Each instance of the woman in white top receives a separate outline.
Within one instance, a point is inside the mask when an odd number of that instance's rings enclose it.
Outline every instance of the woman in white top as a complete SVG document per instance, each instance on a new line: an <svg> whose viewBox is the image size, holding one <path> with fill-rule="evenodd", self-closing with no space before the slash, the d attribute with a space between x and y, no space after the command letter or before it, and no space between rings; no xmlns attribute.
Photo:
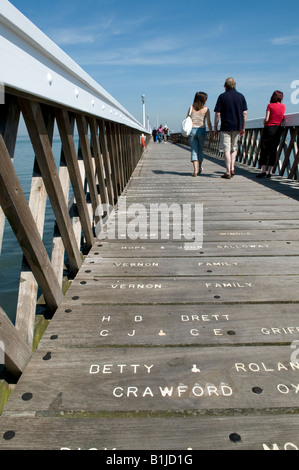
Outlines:
<svg viewBox="0 0 299 470"><path fill-rule="evenodd" d="M190 135L189 136L189 142L191 149L191 162L193 163L194 171L193 176L196 177L198 173L202 173L203 150L206 137L206 124L209 126L210 134L212 139L213 134L211 122L210 117L210 113L209 109L205 106L208 96L205 92L196 92L193 104L192 109L188 111L188 115L191 115L193 127Z"/></svg>

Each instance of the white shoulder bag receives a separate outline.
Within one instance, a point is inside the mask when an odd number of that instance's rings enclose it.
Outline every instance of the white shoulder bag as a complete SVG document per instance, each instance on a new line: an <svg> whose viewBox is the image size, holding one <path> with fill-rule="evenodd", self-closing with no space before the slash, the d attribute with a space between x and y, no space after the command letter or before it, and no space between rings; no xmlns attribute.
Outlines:
<svg viewBox="0 0 299 470"><path fill-rule="evenodd" d="M183 136L187 137L190 135L192 128L193 125L192 122L191 114L192 110L192 106L191 106L187 117L182 123L181 128L181 132Z"/></svg>

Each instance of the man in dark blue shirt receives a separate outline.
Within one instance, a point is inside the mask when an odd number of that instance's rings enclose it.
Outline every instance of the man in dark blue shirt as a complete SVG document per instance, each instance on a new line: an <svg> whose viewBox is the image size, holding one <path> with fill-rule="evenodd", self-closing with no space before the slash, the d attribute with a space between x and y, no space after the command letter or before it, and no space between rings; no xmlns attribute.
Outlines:
<svg viewBox="0 0 299 470"><path fill-rule="evenodd" d="M229 179L234 175L234 166L237 153L237 147L239 135L244 135L247 116L247 104L244 96L236 90L236 83L233 77L226 79L224 86L226 91L219 96L214 110L215 114L214 131L216 137L218 134L218 125L219 119L221 119L220 138L220 151L223 151L226 165L226 173L221 177Z"/></svg>

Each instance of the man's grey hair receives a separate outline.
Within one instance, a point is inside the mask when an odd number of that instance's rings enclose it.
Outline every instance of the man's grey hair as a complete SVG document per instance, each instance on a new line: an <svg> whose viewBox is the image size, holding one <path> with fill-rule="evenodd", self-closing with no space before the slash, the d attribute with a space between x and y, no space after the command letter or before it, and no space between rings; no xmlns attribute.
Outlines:
<svg viewBox="0 0 299 470"><path fill-rule="evenodd" d="M230 77L226 79L225 84L224 86L228 89L232 89L236 88L236 83L233 77Z"/></svg>

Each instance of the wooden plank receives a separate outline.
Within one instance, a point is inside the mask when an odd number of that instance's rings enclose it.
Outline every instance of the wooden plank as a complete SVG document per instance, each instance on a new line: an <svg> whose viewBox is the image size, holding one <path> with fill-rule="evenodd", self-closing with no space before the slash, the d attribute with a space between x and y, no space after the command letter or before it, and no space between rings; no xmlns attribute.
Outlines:
<svg viewBox="0 0 299 470"><path fill-rule="evenodd" d="M270 256L251 257L247 256L245 257L220 257L214 258L202 257L200 259L186 258L161 258L157 257L147 258L122 259L116 258L88 258L83 269L78 274L77 279L81 281L93 279L96 280L103 277L128 277L132 278L145 277L182 276L204 276L212 274L215 276L238 276L242 272L242 276L277 275L298 275L299 269L299 261L298 257Z"/></svg>
<svg viewBox="0 0 299 470"><path fill-rule="evenodd" d="M204 240L209 240L205 243L216 242L255 242L278 241L298 241L297 230L288 229L268 230L258 230L254 231L250 229L240 230L231 230L224 227L224 229L212 230L208 229L204 231ZM142 243L161 243L161 232L158 230L159 236L155 239L150 237L151 232L147 233L149 234L148 238L142 241ZM128 245L132 244L133 240L127 239L126 242ZM101 246L102 241L98 239L97 244ZM173 241L170 241L174 246L177 244ZM121 241L124 241L125 237L122 237ZM113 239L108 241L112 243ZM97 245L95 245L95 252Z"/></svg>
<svg viewBox="0 0 299 470"><path fill-rule="evenodd" d="M186 415L199 410L201 415L209 416L218 409L221 414L230 414L242 410L243 414L264 412L269 411L273 413L298 412L298 391L299 363L291 361L292 349L288 346L255 346L253 352L252 347L215 347L125 348L80 349L80 353L70 350L44 351L36 351L17 385L4 411L2 416L17 416L21 414L49 417L59 417L65 414L76 417L78 413L88 413L89 417L96 416L100 412L111 413L120 412L135 416L143 412L159 416L161 412L168 412L171 416ZM30 399L24 401L24 394L30 394Z"/></svg>
<svg viewBox="0 0 299 470"><path fill-rule="evenodd" d="M135 256L150 257L154 256L159 257L189 257L191 252L193 257L215 257L232 256L236 257L245 256L273 256L277 253L282 256L298 256L299 252L299 242L296 240L280 240L244 241L239 241L207 242L204 240L202 245L196 243L186 248L186 242L175 243L168 240L156 240L156 242L151 240L128 240L124 239L119 241L110 240L106 241L98 240L96 244L90 252L88 257L100 257L104 258L109 257L131 257L133 252Z"/></svg>
<svg viewBox="0 0 299 470"><path fill-rule="evenodd" d="M116 222L111 218L103 229L97 234L97 246L103 249L99 251L105 251L104 248L108 242L112 244L116 241L123 246L135 243L152 243L154 244L158 242L162 245L171 242L174 248L178 245L195 250L199 247L209 250L213 248L213 243L217 250L222 248L221 242L234 241L226 236L222 236L222 240L218 239L218 244L214 241L208 241L207 233L216 232L221 230L221 224L209 224L210 230L202 231L200 219L195 223L188 224L170 223L166 222L166 217L164 217L163 224L142 222L141 219L132 219L126 224L125 220L118 225L118 219ZM247 249L251 248L256 250L266 248L269 254L272 248L278 247L283 249L284 245L293 245L288 247L294 249L294 254L297 254L296 240L294 240L294 235L290 234L290 238L282 239L284 233L289 235L290 231L282 230L280 234L282 226L263 223L263 229L261 230L262 238L259 237L260 229L258 228L259 220L258 223L248 224L237 224L230 228L228 223L222 224L222 231L218 233L252 233L252 239L238 237L241 243L229 246L225 246L225 248ZM295 224L289 223L286 228L293 227L294 231L298 230ZM290 250L280 254L291 254ZM269 236L265 236L266 230L268 230ZM195 248L190 247L193 244ZM239 240L235 237L235 241Z"/></svg>
<svg viewBox="0 0 299 470"><path fill-rule="evenodd" d="M299 421L298 416L285 414L278 416L209 417L165 418L130 418L124 419L118 418L110 419L105 417L96 419L86 418L69 419L53 418L5 418L0 423L0 450L66 450L77 451L96 450L103 451L97 457L98 463L105 465L113 463L113 459L122 458L128 458L128 453L122 454L121 451L131 450L130 457L133 466L133 457L139 463L142 458L143 465L167 465L176 461L183 465L200 463L201 456L195 451L200 450L281 450L299 450ZM164 457L146 451L162 451L168 451ZM180 455L174 454L169 457L169 451L180 451ZM143 450L142 456L138 454L137 450Z"/></svg>
<svg viewBox="0 0 299 470"><path fill-rule="evenodd" d="M267 276L263 275L257 276L215 276L211 273L211 276L193 277L134 277L128 278L124 277L91 279L87 281L82 281L75 279L69 291L71 296L70 305L76 299L85 304L147 304L164 304L179 303L183 304L194 303L219 303L236 301L241 302L299 302L298 281L298 275L282 276Z"/></svg>
<svg viewBox="0 0 299 470"><path fill-rule="evenodd" d="M73 302L72 305L65 299L55 315L55 319L47 329L40 343L40 348L45 351L61 350L65 348L98 348L108 346L140 346L145 345L149 348L155 346L191 345L196 346L250 345L283 344L295 345L299 338L298 305L289 303L276 305L272 303L264 304L249 304L233 303L213 305L209 304L179 305L144 305L83 305Z"/></svg>
<svg viewBox="0 0 299 470"><path fill-rule="evenodd" d="M199 203L189 203L189 206L181 207L174 203L170 204L160 203L153 203L149 206L140 201L134 200L136 201L129 204L128 205L126 200L126 206L127 211L130 211L127 216L127 221L130 222L154 224L154 221L161 225L161 221L158 217L164 214L166 216L172 221L172 212L176 213L183 219L184 214L183 210L185 207L186 214L190 213L192 217L189 222L188 218L185 222L187 224L194 221L194 216L195 204L201 204ZM290 210L276 212L277 216L276 218L274 212L263 212L263 207L258 210L250 211L249 213L248 209L241 209L233 208L229 213L225 212L217 212L203 204L203 220L208 222L216 220L233 221L240 221L244 220L248 221L253 220L259 220L263 221L270 220L278 220L282 221L292 219L298 223L299 215L298 215ZM144 213L140 216L134 213L134 204L140 204ZM118 214L127 214L120 210L119 209Z"/></svg>

